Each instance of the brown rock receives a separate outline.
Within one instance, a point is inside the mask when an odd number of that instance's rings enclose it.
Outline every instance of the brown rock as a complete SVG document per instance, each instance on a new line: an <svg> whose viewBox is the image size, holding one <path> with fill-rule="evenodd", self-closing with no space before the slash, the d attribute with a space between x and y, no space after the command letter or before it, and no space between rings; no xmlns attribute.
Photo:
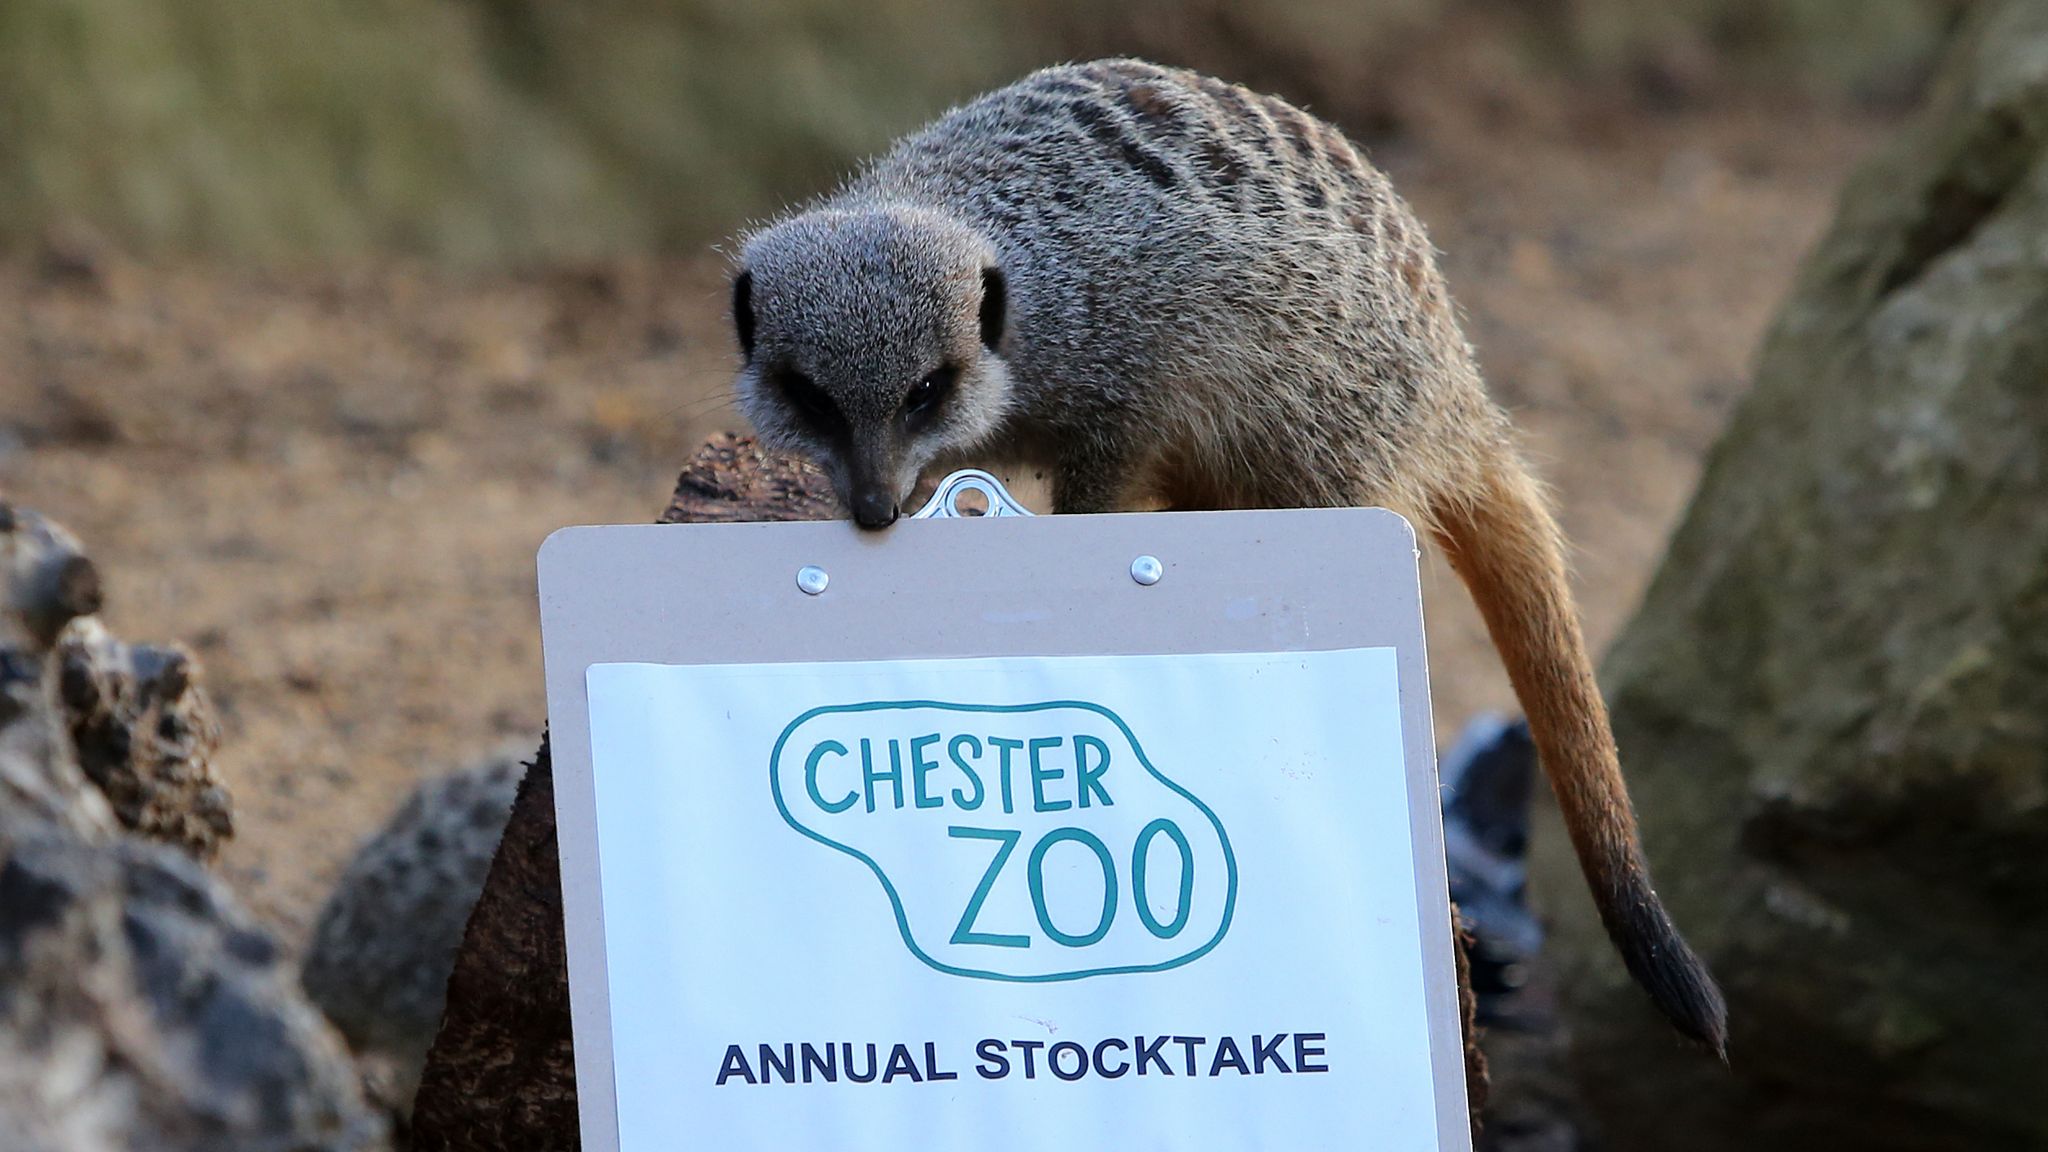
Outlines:
<svg viewBox="0 0 2048 1152"><path fill-rule="evenodd" d="M367 839L344 870L318 916L301 968L301 984L346 1038L364 1069L366 1090L403 1126L407 1124L426 1056L441 1022L449 977L470 916L505 827L517 789L528 768L516 754L505 753L423 782L373 837Z"/></svg>
<svg viewBox="0 0 2048 1152"><path fill-rule="evenodd" d="M197 659L183 648L127 644L109 635L96 618L76 620L58 639L59 695L82 771L108 797L121 824L135 834L181 846L203 861L211 861L233 832L232 803L226 787L213 772L211 758L221 739L211 702L200 685Z"/></svg>

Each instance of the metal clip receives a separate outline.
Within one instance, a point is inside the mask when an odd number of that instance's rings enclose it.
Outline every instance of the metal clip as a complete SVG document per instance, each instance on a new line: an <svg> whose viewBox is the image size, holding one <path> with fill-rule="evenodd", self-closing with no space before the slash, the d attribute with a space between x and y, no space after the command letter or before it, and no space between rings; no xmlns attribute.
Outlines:
<svg viewBox="0 0 2048 1152"><path fill-rule="evenodd" d="M962 512L958 506L958 496L965 491L979 491L987 501L987 510L979 515L988 517L1011 516L1032 516L1032 512L1013 499L998 479L989 473L978 469L963 469L949 475L939 483L932 496L920 510L911 515L909 519L954 518L975 518L975 514Z"/></svg>

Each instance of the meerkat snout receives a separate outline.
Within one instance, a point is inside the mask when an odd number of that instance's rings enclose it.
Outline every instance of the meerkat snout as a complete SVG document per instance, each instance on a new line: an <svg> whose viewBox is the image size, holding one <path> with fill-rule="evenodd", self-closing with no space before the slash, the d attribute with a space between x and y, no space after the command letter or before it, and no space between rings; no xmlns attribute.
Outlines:
<svg viewBox="0 0 2048 1152"><path fill-rule="evenodd" d="M878 490L869 490L856 494L853 500L852 509L855 521L859 526L869 529L885 528L893 524L900 517L900 503L889 498L885 492Z"/></svg>
<svg viewBox="0 0 2048 1152"><path fill-rule="evenodd" d="M744 363L735 386L741 406L764 441L777 449L805 453L823 465L857 524L875 530L893 524L924 473L938 458L968 453L995 433L1009 404L1010 380L1001 350L1009 314L1008 288L995 251L987 240L953 218L906 206L880 202L855 208L807 212L770 227L747 240L733 284L732 319Z"/></svg>

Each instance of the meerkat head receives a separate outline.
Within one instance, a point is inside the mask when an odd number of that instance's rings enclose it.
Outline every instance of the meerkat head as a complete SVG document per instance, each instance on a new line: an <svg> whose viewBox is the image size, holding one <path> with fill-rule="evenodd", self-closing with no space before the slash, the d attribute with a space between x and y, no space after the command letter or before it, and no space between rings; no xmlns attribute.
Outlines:
<svg viewBox="0 0 2048 1152"><path fill-rule="evenodd" d="M766 444L809 454L825 467L858 524L877 529L892 524L927 466L942 453L973 448L994 433L1008 407L1010 386L1001 353L1007 315L1005 280L991 245L967 226L940 214L904 205L818 210L797 215L756 234L745 244L733 285L732 314L745 363L736 382L739 402Z"/></svg>

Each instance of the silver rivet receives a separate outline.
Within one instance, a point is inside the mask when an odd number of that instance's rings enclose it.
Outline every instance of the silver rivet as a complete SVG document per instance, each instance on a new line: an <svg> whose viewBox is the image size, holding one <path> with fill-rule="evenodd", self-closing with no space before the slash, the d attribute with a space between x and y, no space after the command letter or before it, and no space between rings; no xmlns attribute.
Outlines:
<svg viewBox="0 0 2048 1152"><path fill-rule="evenodd" d="M806 565L799 570L796 577L797 584L804 593L814 596L822 594L827 588L829 583L829 575L823 568L813 565Z"/></svg>
<svg viewBox="0 0 2048 1152"><path fill-rule="evenodd" d="M1132 579L1140 585L1149 586L1156 584L1162 578L1164 570L1162 564L1156 557L1149 555L1141 555L1132 562L1130 572Z"/></svg>

